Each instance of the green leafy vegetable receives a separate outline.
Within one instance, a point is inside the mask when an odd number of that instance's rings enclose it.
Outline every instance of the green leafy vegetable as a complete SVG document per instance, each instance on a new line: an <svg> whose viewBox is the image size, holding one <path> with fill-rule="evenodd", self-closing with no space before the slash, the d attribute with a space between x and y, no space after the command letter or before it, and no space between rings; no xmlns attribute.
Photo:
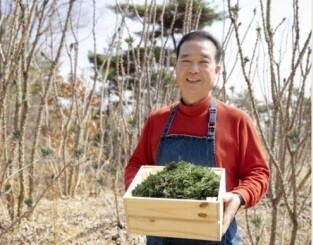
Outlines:
<svg viewBox="0 0 313 245"><path fill-rule="evenodd" d="M220 179L221 178L208 168L183 161L178 162L172 162L165 166L163 170L155 174L151 174L134 189L132 193L133 196L142 197L168 198L183 199L192 199L203 200L207 197L217 197L219 188Z"/></svg>

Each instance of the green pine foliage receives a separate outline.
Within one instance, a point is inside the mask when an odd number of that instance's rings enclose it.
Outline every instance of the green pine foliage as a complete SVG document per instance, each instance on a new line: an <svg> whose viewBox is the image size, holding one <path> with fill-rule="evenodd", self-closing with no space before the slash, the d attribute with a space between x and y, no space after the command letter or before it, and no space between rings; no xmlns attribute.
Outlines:
<svg viewBox="0 0 313 245"><path fill-rule="evenodd" d="M172 162L165 166L163 170L155 174L150 175L135 188L132 193L133 196L142 197L166 198L185 199L189 199L204 200L208 197L217 197L218 195L220 179L218 175L208 168L183 161L178 162Z"/></svg>

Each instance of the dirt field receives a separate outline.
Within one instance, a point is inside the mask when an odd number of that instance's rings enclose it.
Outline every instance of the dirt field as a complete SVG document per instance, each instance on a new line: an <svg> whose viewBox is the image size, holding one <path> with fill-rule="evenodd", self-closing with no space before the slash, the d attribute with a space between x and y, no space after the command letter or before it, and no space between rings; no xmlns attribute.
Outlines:
<svg viewBox="0 0 313 245"><path fill-rule="evenodd" d="M133 244L135 245L144 244L144 237L138 236L129 236L126 231L126 226L124 218L123 205L121 199L119 199L120 213L116 216L116 206L114 200L114 195L111 193L106 193L95 198L91 197L85 198L50 200L42 200L29 221L24 219L19 229L0 238L0 244L92 244ZM2 203L0 206L0 222L2 228L8 226L6 211ZM118 225L118 219L120 219L120 225Z"/></svg>
<svg viewBox="0 0 313 245"><path fill-rule="evenodd" d="M100 194L96 197L83 197L71 199L42 200L29 220L23 220L19 228L12 232L0 238L0 244L81 244L95 244L108 245L112 244L127 245L138 245L145 244L145 236L128 235L126 231L126 225L124 217L124 210L121 197L118 202L119 212L117 215L113 192L109 192ZM239 231L244 244L249 244L247 237L244 218L245 212L240 210L237 218L240 224ZM3 203L0 203L0 231L9 225L7 213ZM308 235L304 235L299 241L298 245L309 244ZM258 209L265 218L267 208L259 204ZM257 236L261 229L252 232ZM263 232L262 237L270 235ZM308 234L310 230L305 231ZM258 244L267 244L263 242Z"/></svg>

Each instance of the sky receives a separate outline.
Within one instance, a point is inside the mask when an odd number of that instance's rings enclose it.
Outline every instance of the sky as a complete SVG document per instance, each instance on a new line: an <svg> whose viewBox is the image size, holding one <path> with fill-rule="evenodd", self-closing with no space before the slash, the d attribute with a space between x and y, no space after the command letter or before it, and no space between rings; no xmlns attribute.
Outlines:
<svg viewBox="0 0 313 245"><path fill-rule="evenodd" d="M87 56L89 51L93 50L94 47L92 33L92 11L91 6L92 0L82 0L82 9L80 20L83 27L80 28L77 34L79 42L78 67L78 73L82 74L88 77L90 71L91 65L88 60ZM96 17L97 21L96 26L96 45L98 53L104 53L105 48L108 46L108 43L114 32L119 21L116 15L106 7L114 1L106 1L95 1L97 5L96 12ZM278 25L284 17L291 23L293 14L292 5L293 0L272 0L272 20L273 26ZM301 33L307 35L312 28L312 5L311 0L299 0ZM242 23L242 29L248 25L253 15L253 9L259 5L259 0L240 0L240 20ZM212 33L222 42L223 36L223 22L215 22L212 26L205 28ZM61 70L61 74L66 77L70 71L70 67L67 56L63 56ZM141 25L133 21L129 20L127 21L130 31L137 31L141 30ZM213 1L217 8L217 10L226 11L226 1ZM67 41L67 46L71 43L73 39L70 36ZM134 3L144 3L144 0L133 0ZM156 1L161 3L164 1Z"/></svg>

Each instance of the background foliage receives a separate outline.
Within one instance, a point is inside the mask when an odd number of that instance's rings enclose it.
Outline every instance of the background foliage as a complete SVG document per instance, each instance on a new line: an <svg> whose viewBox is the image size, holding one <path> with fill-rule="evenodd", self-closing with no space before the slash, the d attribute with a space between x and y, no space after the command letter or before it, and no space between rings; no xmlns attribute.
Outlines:
<svg viewBox="0 0 313 245"><path fill-rule="evenodd" d="M272 172L272 177L269 192L260 205L264 207L269 216L264 215L259 207L245 211L245 231L247 235L247 244L275 244L279 242L293 244L307 244L312 239L308 230L311 224L310 218L311 192L310 180L311 176L310 154L311 150L311 86L309 77L311 70L311 32L303 33L300 20L301 1L295 0L286 2L294 12L290 20L283 19L277 24L272 21L274 0L256 2L251 21L241 16L241 2L222 1L225 12L218 12L213 2L194 0L179 1L173 0L163 2L147 1L143 4L121 3L117 2L109 8L119 16L115 33L110 37L107 49L99 54L96 45L99 33L95 31L97 9L95 1L88 2L93 17L91 35L95 43L88 57L92 67L91 77L78 73L78 56L81 46L77 33L83 21L80 14L84 0L42 0L26 1L18 0L13 1L0 1L0 198L10 218L9 225L0 230L0 237L12 231L25 218L29 218L41 200L48 198L70 198L88 193L96 197L101 190L114 189L116 201L123 194L122 178L124 167L136 144L145 119L152 110L177 100L179 96L174 80L175 47L181 35L195 29L205 29L217 21L224 23L222 44L225 54L222 61L223 71L214 88L214 95L222 100L246 110L255 120ZM66 57L72 68L66 78L60 75L61 57ZM138 22L142 27L141 31L132 34L128 25L128 19ZM73 41L68 42L68 35L73 36ZM239 92L235 89L240 86L244 88ZM116 203L116 210L122 208ZM55 195L49 196L52 190Z"/></svg>

